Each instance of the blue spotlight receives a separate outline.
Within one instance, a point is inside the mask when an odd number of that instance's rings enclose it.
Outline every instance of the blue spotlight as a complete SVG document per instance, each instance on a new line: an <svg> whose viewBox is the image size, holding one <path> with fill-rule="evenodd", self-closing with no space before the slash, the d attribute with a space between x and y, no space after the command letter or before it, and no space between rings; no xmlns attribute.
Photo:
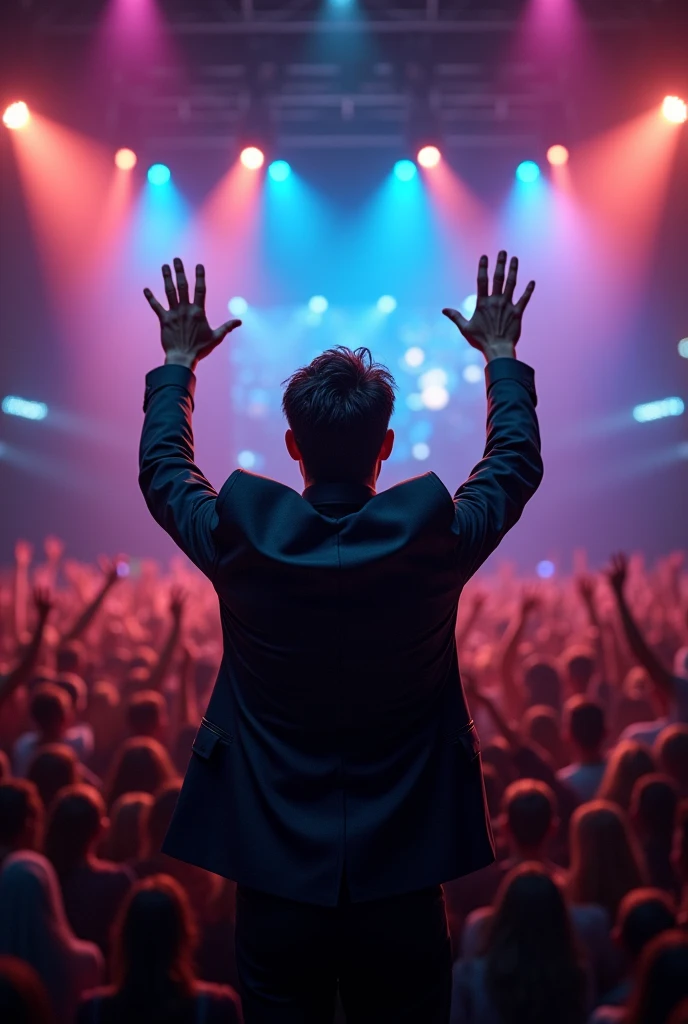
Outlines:
<svg viewBox="0 0 688 1024"><path fill-rule="evenodd" d="M291 168L288 162L284 160L275 160L268 166L268 173L271 179L277 182L282 182L286 180L291 173Z"/></svg>
<svg viewBox="0 0 688 1024"><path fill-rule="evenodd" d="M414 162L408 159L404 159L396 162L394 166L394 173L397 179L404 182L412 180L417 175L417 168Z"/></svg>
<svg viewBox="0 0 688 1024"><path fill-rule="evenodd" d="M171 175L170 169L166 165L157 163L151 166L149 169L147 174L148 180L152 185L162 185L166 184L170 181Z"/></svg>
<svg viewBox="0 0 688 1024"><path fill-rule="evenodd" d="M538 576L543 579L551 578L555 574L556 568L553 562L549 560L543 560L537 564L536 571Z"/></svg>
<svg viewBox="0 0 688 1024"><path fill-rule="evenodd" d="M671 397L666 399L637 405L633 410L633 418L639 423L650 422L659 419L672 416L677 416L683 414L685 407L683 400L678 397Z"/></svg>
<svg viewBox="0 0 688 1024"><path fill-rule="evenodd" d="M238 317L245 315L248 309L248 303L246 299L239 296L235 296L229 300L228 307L229 311L234 315Z"/></svg>
<svg viewBox="0 0 688 1024"><path fill-rule="evenodd" d="M390 314L397 308L397 301L393 296L387 295L383 295L378 299L377 306L378 311L383 314Z"/></svg>
<svg viewBox="0 0 688 1024"><path fill-rule="evenodd" d="M2 402L2 410L5 414L33 420L40 420L45 419L48 413L48 408L46 404L41 402L28 400L15 396L6 396Z"/></svg>
<svg viewBox="0 0 688 1024"><path fill-rule="evenodd" d="M324 313L328 308L328 302L326 298L322 296L313 296L309 302L309 309L311 313L318 314Z"/></svg>
<svg viewBox="0 0 688 1024"><path fill-rule="evenodd" d="M540 176L540 167L533 161L528 160L523 162L517 167L516 176L521 182L528 183L535 182Z"/></svg>

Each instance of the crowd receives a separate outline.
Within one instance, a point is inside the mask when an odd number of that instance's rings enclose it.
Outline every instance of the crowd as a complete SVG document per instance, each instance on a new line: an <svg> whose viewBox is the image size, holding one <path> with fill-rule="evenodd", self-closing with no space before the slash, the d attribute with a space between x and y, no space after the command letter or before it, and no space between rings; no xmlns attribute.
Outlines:
<svg viewBox="0 0 688 1024"><path fill-rule="evenodd" d="M469 585L458 612L457 639L462 675L481 739L486 792L494 829L497 861L478 873L443 885L454 954L451 1024L688 1024L688 614L688 585L679 553L647 566L640 555L615 557L607 570L592 574L579 553L575 575L525 584L508 564ZM90 566L67 558L59 540L50 537L38 556L23 541L16 545L15 562L0 578L0 1018L30 1024L180 1024L236 1022L242 1019L233 946L235 883L166 857L160 850L200 718L223 653L217 600L210 585L180 558L164 574L155 562L118 559Z"/></svg>

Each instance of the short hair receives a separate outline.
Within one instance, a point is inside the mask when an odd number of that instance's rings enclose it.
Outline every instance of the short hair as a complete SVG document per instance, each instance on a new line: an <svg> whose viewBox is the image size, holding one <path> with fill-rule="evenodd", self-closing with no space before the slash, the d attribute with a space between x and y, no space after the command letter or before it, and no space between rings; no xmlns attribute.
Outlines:
<svg viewBox="0 0 688 1024"><path fill-rule="evenodd" d="M37 748L28 769L27 776L36 786L45 807L49 807L59 790L65 786L76 784L79 778L78 761L75 751L68 745L61 743L50 743Z"/></svg>
<svg viewBox="0 0 688 1024"><path fill-rule="evenodd" d="M44 683L37 686L30 701L30 715L41 730L46 729L65 721L69 713L71 704L69 696L63 688L51 683Z"/></svg>
<svg viewBox="0 0 688 1024"><path fill-rule="evenodd" d="M562 662L570 676L580 681L590 681L595 671L596 665L595 658L592 652L587 648L579 646L572 646L565 651L562 658Z"/></svg>
<svg viewBox="0 0 688 1024"><path fill-rule="evenodd" d="M557 712L551 706L546 705L535 705L527 709L523 719L523 731L528 739L542 748L546 751L551 751L561 744L561 731Z"/></svg>
<svg viewBox="0 0 688 1024"><path fill-rule="evenodd" d="M129 699L126 713L128 727L134 735L151 735L159 726L164 716L166 709L166 702L164 696L156 691L150 690L145 690L134 693Z"/></svg>
<svg viewBox="0 0 688 1024"><path fill-rule="evenodd" d="M96 789L87 784L73 784L65 787L58 792L52 804L45 837L45 853L60 876L71 868L87 853L91 844L100 833L102 820L105 815L105 805L102 797Z"/></svg>
<svg viewBox="0 0 688 1024"><path fill-rule="evenodd" d="M9 779L0 783L0 846L11 847L20 838L30 816L42 814L42 806L37 788L34 783L26 779Z"/></svg>
<svg viewBox="0 0 688 1024"><path fill-rule="evenodd" d="M640 824L649 832L656 835L672 835L679 801L679 792L676 783L668 776L658 773L651 773L638 779L633 788L631 804L631 812Z"/></svg>
<svg viewBox="0 0 688 1024"><path fill-rule="evenodd" d="M666 727L658 736L653 749L661 769L678 781L683 784L684 790L688 779L688 724L682 723L677 723Z"/></svg>
<svg viewBox="0 0 688 1024"><path fill-rule="evenodd" d="M659 934L676 927L676 909L670 896L660 888L648 888L633 889L620 902L617 918L617 932L625 951L633 958L637 958L648 943Z"/></svg>
<svg viewBox="0 0 688 1024"><path fill-rule="evenodd" d="M532 848L541 844L546 838L556 814L556 803L554 795L550 787L541 781L532 779L523 779L508 785L502 800L502 809L509 831L519 846Z"/></svg>
<svg viewBox="0 0 688 1024"><path fill-rule="evenodd" d="M529 696L529 704L543 704L558 709L561 703L561 677L554 663L537 655L533 655L525 662L523 681Z"/></svg>
<svg viewBox="0 0 688 1024"><path fill-rule="evenodd" d="M77 711L82 711L86 708L88 691L84 680L79 675L73 672L64 672L59 675L54 684L64 690L68 695L71 701L73 708Z"/></svg>
<svg viewBox="0 0 688 1024"><path fill-rule="evenodd" d="M386 367L374 361L370 349L363 347L352 350L344 346L337 346L325 351L306 366L295 371L287 380L282 402L282 408L300 451L308 475L320 482L364 480L372 471L385 436L394 407L395 379Z"/></svg>
<svg viewBox="0 0 688 1024"><path fill-rule="evenodd" d="M572 738L581 749L587 751L592 751L599 747L605 737L606 730L604 709L600 704L581 695L577 695L568 700L565 707L565 711L568 730Z"/></svg>

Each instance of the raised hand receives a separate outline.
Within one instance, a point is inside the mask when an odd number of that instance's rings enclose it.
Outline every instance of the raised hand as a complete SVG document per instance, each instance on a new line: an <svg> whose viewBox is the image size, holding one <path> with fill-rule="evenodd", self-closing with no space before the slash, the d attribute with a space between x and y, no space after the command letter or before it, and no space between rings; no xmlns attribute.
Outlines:
<svg viewBox="0 0 688 1024"><path fill-rule="evenodd" d="M200 263L196 268L196 279L193 303L190 302L188 285L181 259L175 257L174 264L176 279L176 288L172 276L170 266L165 264L162 269L165 291L169 304L169 311L163 307L147 287L143 293L160 321L162 346L166 354L166 364L183 365L194 371L199 360L205 357L222 342L226 335L241 325L241 321L236 319L228 321L214 331L210 326L205 311L206 284L204 267Z"/></svg>
<svg viewBox="0 0 688 1024"><path fill-rule="evenodd" d="M33 590L33 602L40 619L45 620L48 616L54 606L54 602L50 590L46 587L35 586Z"/></svg>
<svg viewBox="0 0 688 1024"><path fill-rule="evenodd" d="M623 553L618 553L613 555L608 569L606 574L611 586L615 593L622 595L628 571L628 557Z"/></svg>
<svg viewBox="0 0 688 1024"><path fill-rule="evenodd" d="M33 554L33 546L28 542L23 540L19 540L15 543L15 547L14 551L16 564L26 568L30 564Z"/></svg>
<svg viewBox="0 0 688 1024"><path fill-rule="evenodd" d="M488 295L488 257L484 255L480 258L477 282L477 303L475 312L469 322L457 309L444 308L442 313L455 323L469 344L483 353L488 360L502 356L513 356L515 346L521 335L522 317L535 288L535 281L529 282L521 298L515 304L513 298L517 282L518 262L516 257L512 258L505 286L505 274L507 254L504 250L498 256L493 282L493 293Z"/></svg>
<svg viewBox="0 0 688 1024"><path fill-rule="evenodd" d="M182 619L185 603L189 595L182 586L176 585L170 589L170 600L169 607L174 623L180 623Z"/></svg>

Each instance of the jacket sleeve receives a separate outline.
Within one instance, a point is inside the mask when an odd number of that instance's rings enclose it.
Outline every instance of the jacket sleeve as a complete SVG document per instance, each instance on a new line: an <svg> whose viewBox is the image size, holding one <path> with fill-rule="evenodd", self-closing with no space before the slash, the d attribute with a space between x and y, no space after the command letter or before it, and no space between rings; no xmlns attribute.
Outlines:
<svg viewBox="0 0 688 1024"><path fill-rule="evenodd" d="M139 484L149 510L154 518L201 571L212 578L216 559L216 549L213 535L218 522L216 511L217 494L195 464L192 425L193 398L196 380L193 372L182 366L169 365L156 368L147 375L144 403L144 420L139 453Z"/></svg>
<svg viewBox="0 0 688 1024"><path fill-rule="evenodd" d="M465 582L473 575L519 519L527 502L536 492L543 475L538 422L535 410L537 399L532 368L515 359L501 358L487 363L486 374L488 408L486 445L482 460L476 465L468 479L454 494L455 515L453 528L458 540L458 559Z"/></svg>

